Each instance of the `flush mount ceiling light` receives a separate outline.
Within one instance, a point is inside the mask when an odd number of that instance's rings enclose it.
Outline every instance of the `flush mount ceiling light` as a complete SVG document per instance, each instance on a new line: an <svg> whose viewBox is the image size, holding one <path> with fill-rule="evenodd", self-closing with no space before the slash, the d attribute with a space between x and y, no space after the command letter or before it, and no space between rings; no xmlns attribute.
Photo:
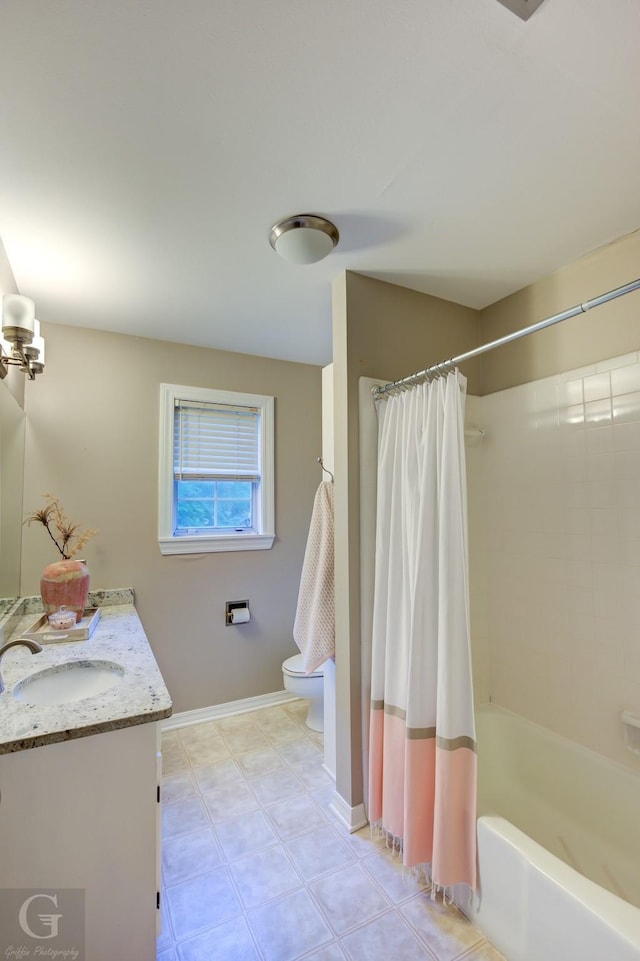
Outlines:
<svg viewBox="0 0 640 961"><path fill-rule="evenodd" d="M322 260L332 251L339 241L339 232L334 224L322 217L310 214L299 214L274 224L270 231L269 240L272 247L283 259L296 264L310 264Z"/></svg>
<svg viewBox="0 0 640 961"><path fill-rule="evenodd" d="M522 19L526 21L541 5L544 0L498 0L498 2Z"/></svg>

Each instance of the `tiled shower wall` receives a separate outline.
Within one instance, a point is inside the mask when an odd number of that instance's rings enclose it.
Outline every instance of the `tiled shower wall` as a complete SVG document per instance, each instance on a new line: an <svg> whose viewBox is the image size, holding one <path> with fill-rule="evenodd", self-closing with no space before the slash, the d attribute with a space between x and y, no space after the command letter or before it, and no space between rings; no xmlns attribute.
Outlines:
<svg viewBox="0 0 640 961"><path fill-rule="evenodd" d="M640 355L636 353L479 398L468 397L466 421L480 426L487 432L481 446L468 448L472 626L476 698L491 700L639 771L640 759L624 749L621 713L625 708L640 714Z"/></svg>

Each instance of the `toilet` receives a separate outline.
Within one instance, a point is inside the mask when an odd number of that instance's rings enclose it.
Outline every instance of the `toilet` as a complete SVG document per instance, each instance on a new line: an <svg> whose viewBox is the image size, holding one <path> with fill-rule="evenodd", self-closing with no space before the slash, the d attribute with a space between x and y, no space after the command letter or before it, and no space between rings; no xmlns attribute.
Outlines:
<svg viewBox="0 0 640 961"><path fill-rule="evenodd" d="M287 658L282 665L284 688L293 694L308 701L308 710L306 720L306 724L311 730L322 733L324 729L323 700L323 672L322 668L308 675L304 671L302 653Z"/></svg>

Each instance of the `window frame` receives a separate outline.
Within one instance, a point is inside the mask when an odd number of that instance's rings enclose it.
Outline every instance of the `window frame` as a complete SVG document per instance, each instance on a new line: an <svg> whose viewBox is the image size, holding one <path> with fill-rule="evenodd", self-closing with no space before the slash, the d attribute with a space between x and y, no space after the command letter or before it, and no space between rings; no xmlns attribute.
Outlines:
<svg viewBox="0 0 640 961"><path fill-rule="evenodd" d="M171 384L160 384L160 399L159 475L158 480L158 541L161 553L165 555L271 549L275 539L274 430L274 400L272 396ZM175 535L173 529L174 509L174 412L176 400L239 406L260 409L260 481L257 494L257 532L208 533L188 535Z"/></svg>

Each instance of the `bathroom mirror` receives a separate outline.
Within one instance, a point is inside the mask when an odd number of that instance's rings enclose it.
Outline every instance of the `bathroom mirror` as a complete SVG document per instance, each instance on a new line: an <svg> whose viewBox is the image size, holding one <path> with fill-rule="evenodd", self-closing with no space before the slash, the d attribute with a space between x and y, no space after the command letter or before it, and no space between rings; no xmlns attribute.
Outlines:
<svg viewBox="0 0 640 961"><path fill-rule="evenodd" d="M4 383L0 381L0 615L20 593L21 548L22 534L25 423L25 413Z"/></svg>

